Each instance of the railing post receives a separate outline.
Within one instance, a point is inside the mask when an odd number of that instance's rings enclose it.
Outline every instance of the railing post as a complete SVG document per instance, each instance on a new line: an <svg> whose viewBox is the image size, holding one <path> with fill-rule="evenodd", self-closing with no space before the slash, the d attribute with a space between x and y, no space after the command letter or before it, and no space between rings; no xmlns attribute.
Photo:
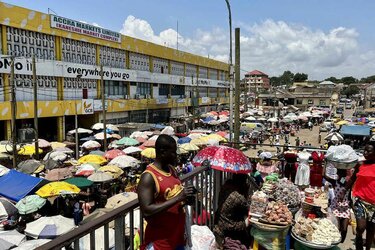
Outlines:
<svg viewBox="0 0 375 250"><path fill-rule="evenodd" d="M115 243L116 249L125 249L125 230L124 215L122 214L117 218L115 220Z"/></svg>

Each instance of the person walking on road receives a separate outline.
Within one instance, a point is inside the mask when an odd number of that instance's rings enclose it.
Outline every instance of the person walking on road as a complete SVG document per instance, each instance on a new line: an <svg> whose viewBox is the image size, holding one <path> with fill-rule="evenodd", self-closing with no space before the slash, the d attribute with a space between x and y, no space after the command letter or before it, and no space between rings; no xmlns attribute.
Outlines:
<svg viewBox="0 0 375 250"><path fill-rule="evenodd" d="M144 242L141 247L142 250L171 250L184 249L185 243L185 221L184 202L193 197L196 191L193 186L183 187L174 168L177 161L177 148L176 141L171 137L167 135L160 135L155 144L156 156L155 162L148 165L140 180L137 191L140 205L140 209L148 223L145 230L145 237Z"/></svg>

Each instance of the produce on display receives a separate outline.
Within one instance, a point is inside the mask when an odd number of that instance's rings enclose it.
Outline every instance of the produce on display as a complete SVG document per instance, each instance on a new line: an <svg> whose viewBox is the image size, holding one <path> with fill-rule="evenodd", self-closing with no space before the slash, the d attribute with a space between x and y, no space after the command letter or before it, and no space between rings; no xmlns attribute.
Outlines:
<svg viewBox="0 0 375 250"><path fill-rule="evenodd" d="M271 181L269 180L265 182L262 187L262 191L268 195L269 195L273 194L276 188L276 183L275 181Z"/></svg>
<svg viewBox="0 0 375 250"><path fill-rule="evenodd" d="M251 198L250 212L253 214L262 215L264 214L268 203L268 195L261 191L256 191Z"/></svg>
<svg viewBox="0 0 375 250"><path fill-rule="evenodd" d="M282 179L276 184L276 188L275 191L272 196L274 200L281 202L285 204L290 208L297 208L300 206L301 202L300 192L297 186L295 185L291 182L286 179Z"/></svg>
<svg viewBox="0 0 375 250"><path fill-rule="evenodd" d="M273 202L268 203L266 210L265 215L263 219L272 224L279 224L286 225L291 224L293 216L286 205L280 202L276 202L272 201Z"/></svg>
<svg viewBox="0 0 375 250"><path fill-rule="evenodd" d="M326 245L330 245L337 244L341 239L341 235L339 231L335 225L328 219L324 218L319 219L319 218L312 219L308 218L305 218L301 215L297 220L292 230L294 234L302 238L307 241L315 244Z"/></svg>

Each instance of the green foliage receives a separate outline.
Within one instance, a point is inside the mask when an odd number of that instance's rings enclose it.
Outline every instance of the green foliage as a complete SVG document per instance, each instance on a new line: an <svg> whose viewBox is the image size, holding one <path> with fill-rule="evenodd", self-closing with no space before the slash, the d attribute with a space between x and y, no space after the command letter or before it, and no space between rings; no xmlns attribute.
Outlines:
<svg viewBox="0 0 375 250"><path fill-rule="evenodd" d="M293 82L294 74L290 71L284 71L283 76L282 74L279 78L280 85L284 85L289 86L293 84Z"/></svg>
<svg viewBox="0 0 375 250"><path fill-rule="evenodd" d="M342 90L341 93L342 95L346 95L347 97L348 98L353 95L357 94L361 91L360 90L357 86L353 85L349 85L349 86Z"/></svg>
<svg viewBox="0 0 375 250"><path fill-rule="evenodd" d="M293 78L293 81L296 82L304 82L308 79L308 75L304 73L296 73Z"/></svg>
<svg viewBox="0 0 375 250"><path fill-rule="evenodd" d="M363 83L371 83L375 82L375 75L371 75L373 76L364 77L366 78L361 78L360 82Z"/></svg>
<svg viewBox="0 0 375 250"><path fill-rule="evenodd" d="M324 80L326 81L330 81L334 83L340 83L340 79L338 79L335 77L332 76Z"/></svg>
<svg viewBox="0 0 375 250"><path fill-rule="evenodd" d="M349 76L341 78L341 81L344 85L348 85L352 83L357 83L358 81L357 79L351 76Z"/></svg>

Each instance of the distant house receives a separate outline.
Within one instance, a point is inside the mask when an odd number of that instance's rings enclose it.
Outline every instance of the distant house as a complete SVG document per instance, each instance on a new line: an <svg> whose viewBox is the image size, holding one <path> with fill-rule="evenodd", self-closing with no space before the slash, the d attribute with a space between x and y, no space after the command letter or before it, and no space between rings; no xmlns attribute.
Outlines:
<svg viewBox="0 0 375 250"><path fill-rule="evenodd" d="M250 92L255 93L262 93L269 90L270 88L270 81L268 75L258 70L254 70L245 74L245 79L244 79L242 88L245 89L249 89L250 87Z"/></svg>

